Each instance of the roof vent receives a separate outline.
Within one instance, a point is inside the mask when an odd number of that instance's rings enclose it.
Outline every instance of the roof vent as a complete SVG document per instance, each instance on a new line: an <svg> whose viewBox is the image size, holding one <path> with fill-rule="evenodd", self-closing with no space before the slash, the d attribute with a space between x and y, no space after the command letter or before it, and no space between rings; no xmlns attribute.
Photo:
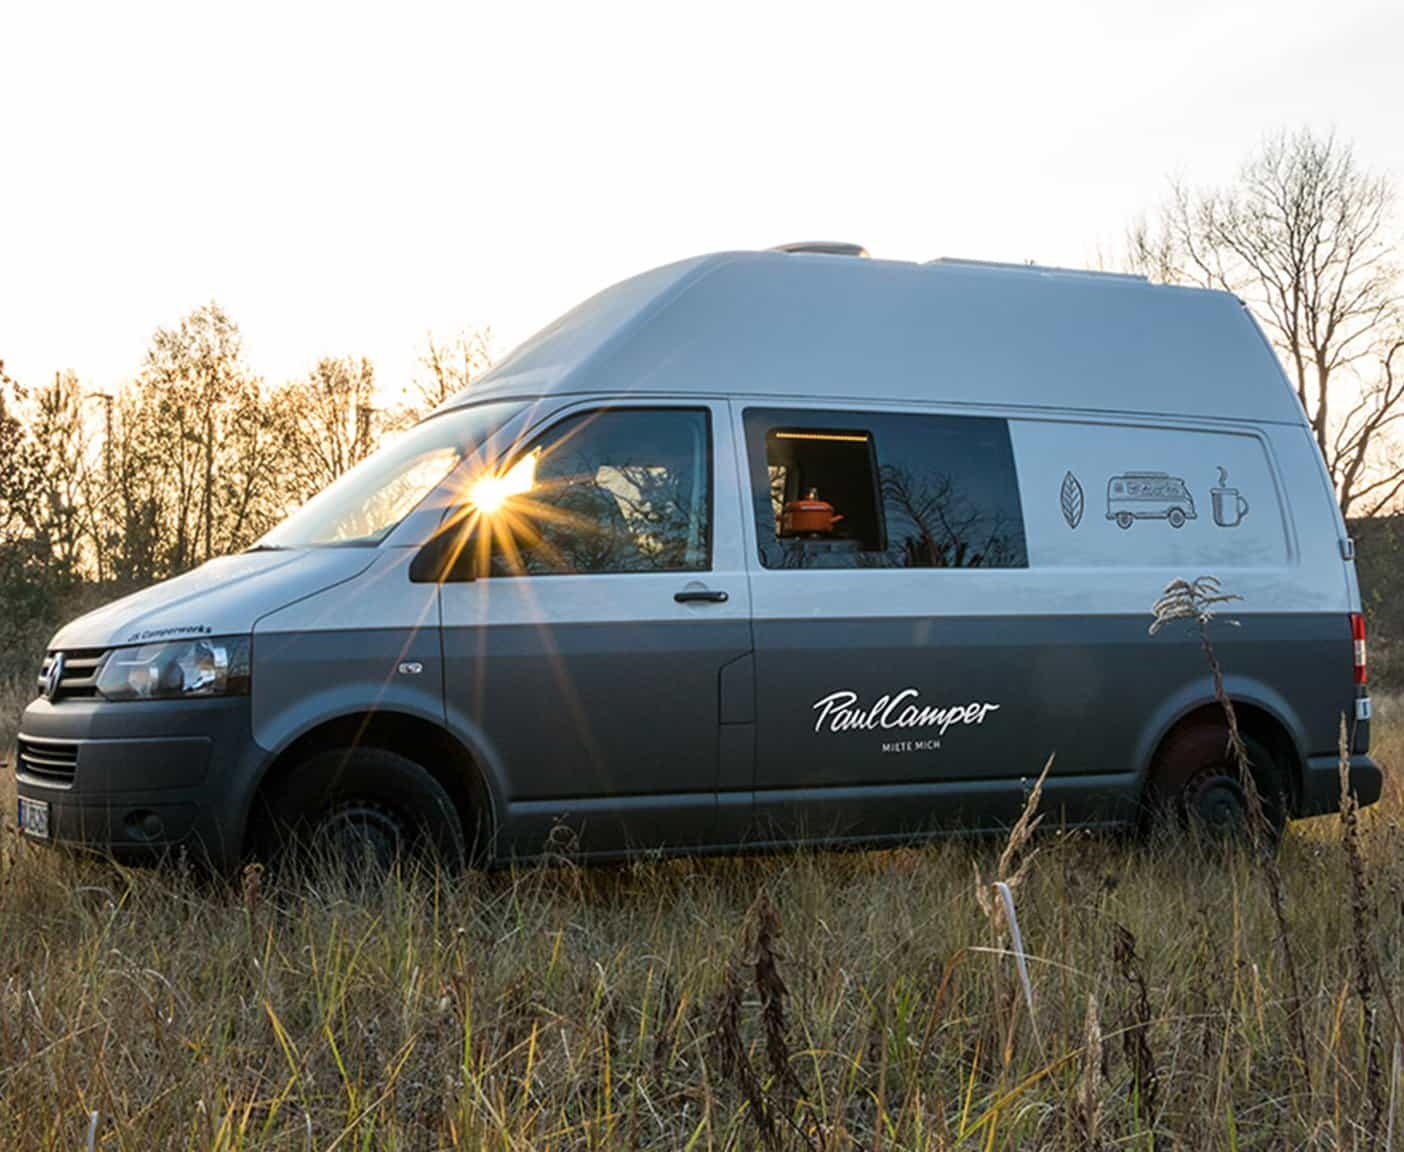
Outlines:
<svg viewBox="0 0 1404 1152"><path fill-rule="evenodd" d="M864 258L869 258L869 252L861 245L843 242L827 241L811 241L778 245L770 250L787 253L803 253Z"/></svg>

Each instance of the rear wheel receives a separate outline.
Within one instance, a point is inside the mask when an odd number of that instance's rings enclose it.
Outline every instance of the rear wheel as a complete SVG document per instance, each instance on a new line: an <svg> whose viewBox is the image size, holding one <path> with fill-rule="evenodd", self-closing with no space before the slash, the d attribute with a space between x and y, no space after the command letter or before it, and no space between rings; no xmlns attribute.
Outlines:
<svg viewBox="0 0 1404 1152"><path fill-rule="evenodd" d="M1117 525L1124 530L1131 528L1134 521L1133 516L1127 512L1118 512L1115 518Z"/></svg>
<svg viewBox="0 0 1404 1152"><path fill-rule="evenodd" d="M1214 840L1250 839L1250 804L1237 764L1229 748L1226 727L1215 724L1203 724L1172 735L1159 752L1151 769L1151 810L1183 827L1194 827ZM1269 748L1254 736L1244 735L1252 779L1260 798L1269 839L1275 842L1287 822L1287 776Z"/></svg>
<svg viewBox="0 0 1404 1152"><path fill-rule="evenodd" d="M360 869L389 870L398 860L415 857L453 869L462 868L467 857L461 818L448 794L427 770L410 759L380 748L333 749L316 755L294 768L262 797L254 840L255 854L266 860L282 860L290 854Z"/></svg>
<svg viewBox="0 0 1404 1152"><path fill-rule="evenodd" d="M1178 796L1181 820L1188 826L1194 826L1216 840L1246 839L1250 836L1248 799L1239 779L1216 767L1210 767L1189 782Z"/></svg>

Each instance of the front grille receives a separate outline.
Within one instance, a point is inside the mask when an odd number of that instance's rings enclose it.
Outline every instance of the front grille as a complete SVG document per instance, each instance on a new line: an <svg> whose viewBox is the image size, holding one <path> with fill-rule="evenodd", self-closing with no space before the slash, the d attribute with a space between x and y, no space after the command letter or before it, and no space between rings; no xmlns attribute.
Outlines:
<svg viewBox="0 0 1404 1152"><path fill-rule="evenodd" d="M18 774L51 784L62 785L71 785L75 778L78 755L78 745L73 743L22 738L18 742Z"/></svg>
<svg viewBox="0 0 1404 1152"><path fill-rule="evenodd" d="M91 698L97 695L96 682L101 666L107 654L105 650L95 649L77 649L63 652L63 667L58 689L51 698L55 702L63 698ZM53 662L59 654L53 651L45 656L38 680L38 688L41 694L45 693L48 675Z"/></svg>

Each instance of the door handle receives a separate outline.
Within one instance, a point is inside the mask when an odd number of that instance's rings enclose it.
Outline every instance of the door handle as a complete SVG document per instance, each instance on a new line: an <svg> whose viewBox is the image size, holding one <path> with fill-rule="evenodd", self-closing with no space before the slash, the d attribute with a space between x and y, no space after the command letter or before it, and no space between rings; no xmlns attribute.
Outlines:
<svg viewBox="0 0 1404 1152"><path fill-rule="evenodd" d="M699 587L689 587L674 593L674 600L679 603L692 603L696 602L709 603L724 603L730 598L725 590L716 590Z"/></svg>

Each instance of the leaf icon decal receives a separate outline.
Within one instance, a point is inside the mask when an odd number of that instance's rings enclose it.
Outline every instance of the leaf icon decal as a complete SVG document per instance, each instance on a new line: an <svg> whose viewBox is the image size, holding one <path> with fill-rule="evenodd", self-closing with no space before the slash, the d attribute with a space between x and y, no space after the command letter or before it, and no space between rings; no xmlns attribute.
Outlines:
<svg viewBox="0 0 1404 1152"><path fill-rule="evenodd" d="M1065 474L1060 491L1060 503L1063 516L1070 528L1076 529L1082 517L1084 509L1084 495L1082 487L1076 477L1070 471Z"/></svg>

